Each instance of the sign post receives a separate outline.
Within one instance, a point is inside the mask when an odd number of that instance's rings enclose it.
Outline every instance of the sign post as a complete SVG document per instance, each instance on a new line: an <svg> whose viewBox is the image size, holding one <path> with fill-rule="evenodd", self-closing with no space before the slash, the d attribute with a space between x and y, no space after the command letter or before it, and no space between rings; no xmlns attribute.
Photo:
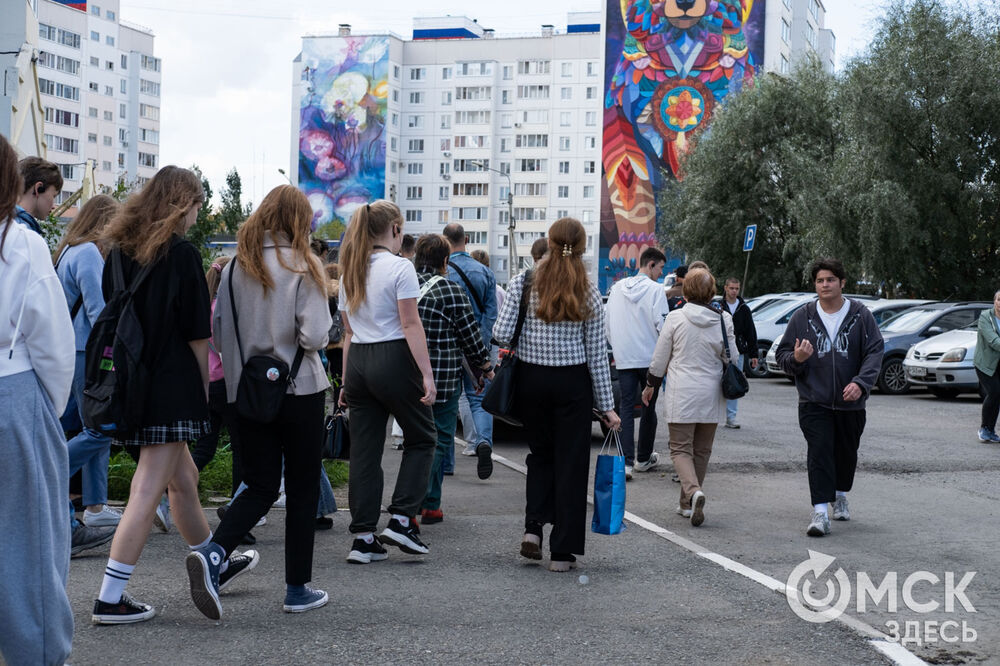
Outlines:
<svg viewBox="0 0 1000 666"><path fill-rule="evenodd" d="M740 291L741 297L745 292L746 284L748 273L750 254L754 247L757 230L757 224L753 224L746 227L743 245L743 250L746 254L746 260L744 276Z"/></svg>

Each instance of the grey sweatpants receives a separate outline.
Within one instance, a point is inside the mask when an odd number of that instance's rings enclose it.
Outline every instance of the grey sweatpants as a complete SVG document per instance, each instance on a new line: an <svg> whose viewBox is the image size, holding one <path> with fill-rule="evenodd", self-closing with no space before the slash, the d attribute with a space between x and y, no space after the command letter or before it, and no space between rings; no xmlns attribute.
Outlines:
<svg viewBox="0 0 1000 666"><path fill-rule="evenodd" d="M0 505L8 510L0 511L0 533L7 536L0 540L0 579L5 590L0 604L0 655L12 666L27 664L63 664L70 654L73 632L73 619L66 588L70 555L70 527L65 515L68 487L68 458L67 447L57 414L33 370L0 378L0 483Z"/></svg>
<svg viewBox="0 0 1000 666"><path fill-rule="evenodd" d="M379 518L383 491L382 457L385 446L385 433L390 413L400 424L404 433L402 457L388 512L413 518L418 512L426 492L437 436L431 407L419 402L423 394L422 377L404 340L370 344L353 344L349 347L344 390L349 410L349 424L351 440L349 484L349 502L352 518L350 529L352 533L374 532Z"/></svg>

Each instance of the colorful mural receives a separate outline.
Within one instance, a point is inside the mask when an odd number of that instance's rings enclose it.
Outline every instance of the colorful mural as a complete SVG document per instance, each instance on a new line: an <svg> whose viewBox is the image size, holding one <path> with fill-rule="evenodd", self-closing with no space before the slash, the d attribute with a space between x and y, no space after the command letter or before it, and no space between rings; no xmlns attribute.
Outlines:
<svg viewBox="0 0 1000 666"><path fill-rule="evenodd" d="M709 123L718 104L730 95L753 83L757 67L763 58L764 0L607 0L602 201L599 282L603 292L616 280L636 272L639 255L648 246L657 244L655 230L657 215L656 194L663 179L662 170L677 178L680 157L692 147L692 133Z"/></svg>
<svg viewBox="0 0 1000 666"><path fill-rule="evenodd" d="M385 127L388 87L389 38L382 36L336 37L306 39L302 55L302 92L300 108L298 186L309 198L314 212L313 229L335 220L346 224L356 208L372 200L385 197L386 140Z"/></svg>

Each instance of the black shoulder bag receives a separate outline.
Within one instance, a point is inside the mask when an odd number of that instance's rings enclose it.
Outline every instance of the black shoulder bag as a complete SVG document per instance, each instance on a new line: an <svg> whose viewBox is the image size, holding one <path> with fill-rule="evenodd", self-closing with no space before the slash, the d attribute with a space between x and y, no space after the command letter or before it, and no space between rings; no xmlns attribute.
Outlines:
<svg viewBox="0 0 1000 666"><path fill-rule="evenodd" d="M238 264L238 260L234 260L228 276L228 287L235 334L238 345L242 367L242 372L238 387L235 405L237 412L241 417L260 423L271 423L277 418L289 385L293 385L304 355L304 349L300 346L297 351L291 369L280 359L265 355L255 355L248 359L244 358L233 288L233 274Z"/></svg>
<svg viewBox="0 0 1000 666"><path fill-rule="evenodd" d="M533 271L527 271L523 281L518 313L514 333L510 341L507 354L496 370L494 378L485 391L482 401L483 408L500 420L516 426L523 425L516 414L515 405L515 391L517 367L519 362L515 352L524 325L533 279Z"/></svg>
<svg viewBox="0 0 1000 666"><path fill-rule="evenodd" d="M742 370L733 363L728 341L728 335L725 328L724 315L720 315L720 323L722 328L723 340L726 357L726 361L724 365L721 382L723 395L728 400L734 400L742 397L749 391L749 384Z"/></svg>

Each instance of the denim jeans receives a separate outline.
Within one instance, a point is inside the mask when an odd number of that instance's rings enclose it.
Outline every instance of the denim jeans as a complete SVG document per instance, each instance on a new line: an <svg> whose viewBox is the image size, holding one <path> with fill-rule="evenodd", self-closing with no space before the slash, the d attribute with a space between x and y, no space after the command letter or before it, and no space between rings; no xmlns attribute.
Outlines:
<svg viewBox="0 0 1000 666"><path fill-rule="evenodd" d="M657 425L656 402L660 386L654 387L654 393L649 405L641 407L638 441L638 453L636 452L635 429L635 420L633 416L634 405L641 405L641 393L646 384L647 368L640 369L618 369L618 376L621 393L620 415L621 419L621 442L627 465L632 466L637 461L644 462L648 461L653 451Z"/></svg>
<svg viewBox="0 0 1000 666"><path fill-rule="evenodd" d="M468 374L464 372L463 379L464 391L469 404L477 436L477 441L469 443L475 446L484 442L492 448L493 444L493 416L482 407L482 401L485 389L477 394L477 388ZM488 380L485 386L489 386Z"/></svg>
<svg viewBox="0 0 1000 666"><path fill-rule="evenodd" d="M463 437L474 449L478 436L468 399L465 395L463 386L459 400L458 411L459 409L459 417L462 423L463 429Z"/></svg>
<svg viewBox="0 0 1000 666"><path fill-rule="evenodd" d="M423 509L439 509L441 505L442 489L446 459L449 449L454 455L454 439L457 421L458 409L458 400L460 392L456 391L445 403L436 403L433 407L433 413L437 436L435 453L431 469L427 492L422 505Z"/></svg>
<svg viewBox="0 0 1000 666"><path fill-rule="evenodd" d="M108 472L111 438L84 427L80 433L67 442L70 477L82 469L82 483L83 505L88 506L105 504L107 500ZM82 405L85 374L85 352L77 351L71 393L80 424L82 424ZM75 525L74 512L70 501L71 522ZM63 419L68 423L73 420L71 415L66 414ZM71 405L68 409L75 408Z"/></svg>
<svg viewBox="0 0 1000 666"><path fill-rule="evenodd" d="M321 468L319 483L319 497L316 517L318 518L326 516L332 513L336 513L338 509L331 484L325 470ZM242 480L233 496L227 504L227 506L231 506L236 497L243 493L249 487ZM282 465L282 479L284 476L284 462Z"/></svg>
<svg viewBox="0 0 1000 666"><path fill-rule="evenodd" d="M726 403L727 421L731 421L735 420L737 414L738 400L735 399L731 400L727 400ZM744 355L741 354L735 362L737 366L742 371L744 367Z"/></svg>

